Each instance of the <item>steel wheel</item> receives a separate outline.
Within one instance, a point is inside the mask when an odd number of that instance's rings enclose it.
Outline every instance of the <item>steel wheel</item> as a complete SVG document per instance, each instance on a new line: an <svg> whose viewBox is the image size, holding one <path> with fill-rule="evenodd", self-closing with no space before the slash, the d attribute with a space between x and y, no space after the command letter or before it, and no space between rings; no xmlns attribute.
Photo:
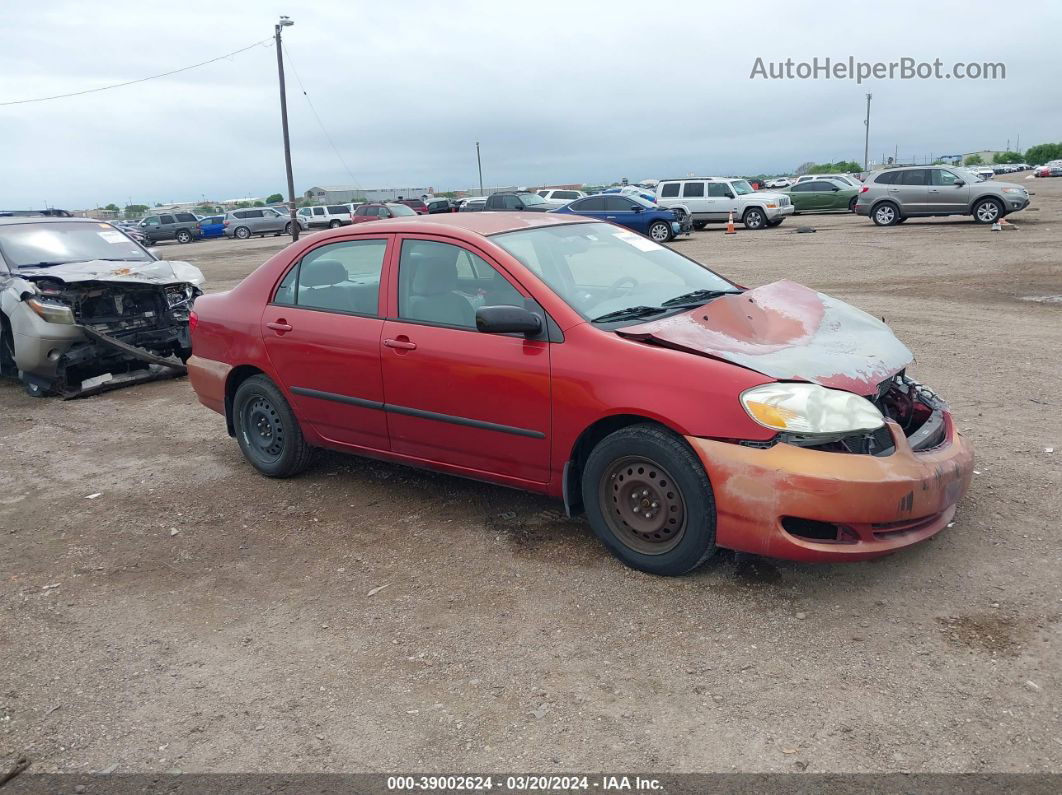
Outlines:
<svg viewBox="0 0 1062 795"><path fill-rule="evenodd" d="M1001 209L999 205L996 201L990 199L979 203L975 210L975 216L977 221L981 223L987 224L996 222L999 218L1001 214Z"/></svg>
<svg viewBox="0 0 1062 795"><path fill-rule="evenodd" d="M259 395L244 406L241 419L241 430L247 447L264 462L276 462L283 453L286 436L284 427L278 411L266 397Z"/></svg>
<svg viewBox="0 0 1062 795"><path fill-rule="evenodd" d="M670 238L670 229L667 223L659 222L655 222L650 227L648 231L651 239L658 243L666 243Z"/></svg>
<svg viewBox="0 0 1062 795"><path fill-rule="evenodd" d="M601 512L613 533L623 544L640 553L650 555L664 554L677 546L685 535L687 510L684 498L673 478L664 468L647 458L639 456L628 456L615 461L603 474L599 490Z"/></svg>

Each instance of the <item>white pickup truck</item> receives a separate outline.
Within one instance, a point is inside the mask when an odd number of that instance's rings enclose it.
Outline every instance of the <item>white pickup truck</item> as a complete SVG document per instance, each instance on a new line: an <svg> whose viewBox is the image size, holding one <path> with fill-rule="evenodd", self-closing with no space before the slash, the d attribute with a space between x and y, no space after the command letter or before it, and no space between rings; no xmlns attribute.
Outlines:
<svg viewBox="0 0 1062 795"><path fill-rule="evenodd" d="M661 180L656 187L657 205L668 208L685 207L692 216L694 228L700 230L710 223L726 223L732 211L735 222L743 223L747 229L756 230L779 225L788 216L793 214L794 208L789 197L782 193L767 191L755 191L746 180L738 178L716 177L690 177L686 178Z"/></svg>

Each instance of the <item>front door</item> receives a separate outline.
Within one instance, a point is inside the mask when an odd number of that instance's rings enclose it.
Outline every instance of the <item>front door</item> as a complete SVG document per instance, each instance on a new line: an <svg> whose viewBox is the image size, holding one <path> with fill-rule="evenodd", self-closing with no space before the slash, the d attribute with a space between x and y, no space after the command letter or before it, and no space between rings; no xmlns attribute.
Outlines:
<svg viewBox="0 0 1062 795"><path fill-rule="evenodd" d="M647 230L644 213L636 212L634 202L623 196L610 195L605 197L606 220L645 234Z"/></svg>
<svg viewBox="0 0 1062 795"><path fill-rule="evenodd" d="M549 478L550 425L550 344L545 338L529 339L523 335L479 333L475 326L475 310L480 305L519 305L541 312L528 296L480 253L440 239L417 235L400 237L400 258L390 281L396 286L381 340L384 391L392 451L414 457L533 483L546 483Z"/></svg>
<svg viewBox="0 0 1062 795"><path fill-rule="evenodd" d="M377 238L334 242L309 250L286 274L262 316L262 333L269 359L300 416L326 439L341 444L383 450L389 447L380 362L380 340L384 322L378 310L381 278L391 235Z"/></svg>
<svg viewBox="0 0 1062 795"><path fill-rule="evenodd" d="M970 200L971 188L963 179L951 171L943 169L933 169L929 171L931 176L928 192L928 201L931 212L942 214L952 214L965 213Z"/></svg>

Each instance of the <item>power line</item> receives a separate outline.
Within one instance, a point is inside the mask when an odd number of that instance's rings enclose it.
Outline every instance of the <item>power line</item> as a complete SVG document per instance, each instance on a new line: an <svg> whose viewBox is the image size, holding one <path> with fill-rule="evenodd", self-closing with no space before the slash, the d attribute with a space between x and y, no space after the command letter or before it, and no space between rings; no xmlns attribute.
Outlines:
<svg viewBox="0 0 1062 795"><path fill-rule="evenodd" d="M286 56L291 65L294 74L301 90L317 122L342 166L347 173L355 187L361 189L360 185L327 131L302 82L297 69L286 46L282 44Z"/></svg>
<svg viewBox="0 0 1062 795"><path fill-rule="evenodd" d="M51 96L28 99L0 102L0 107L5 106L25 104L79 96L114 89L173 75L204 66L222 60L226 59L254 48L268 44L272 41L271 37L231 52L202 62L163 73L125 82L74 92Z"/></svg>

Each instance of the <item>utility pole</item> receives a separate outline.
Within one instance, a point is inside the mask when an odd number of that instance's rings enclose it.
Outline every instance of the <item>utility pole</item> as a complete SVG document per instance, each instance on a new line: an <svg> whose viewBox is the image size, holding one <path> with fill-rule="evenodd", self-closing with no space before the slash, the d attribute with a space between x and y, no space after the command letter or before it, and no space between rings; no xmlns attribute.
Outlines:
<svg viewBox="0 0 1062 795"><path fill-rule="evenodd" d="M275 39L278 65L280 100L286 172L288 192L288 199L292 241L296 242L299 238L299 225L297 220L290 146L286 96L286 89L282 49L282 38L281 33L283 27L291 26L295 23L287 16L280 16L279 20L275 27Z"/></svg>
<svg viewBox="0 0 1062 795"><path fill-rule="evenodd" d="M476 143L477 162L479 177L479 187L481 196L484 194L482 172L481 160L480 153L480 145L478 141Z"/></svg>
<svg viewBox="0 0 1062 795"><path fill-rule="evenodd" d="M866 104L865 134L864 170L869 171L869 132L870 110L872 94L867 92L866 97L867 106Z"/></svg>

